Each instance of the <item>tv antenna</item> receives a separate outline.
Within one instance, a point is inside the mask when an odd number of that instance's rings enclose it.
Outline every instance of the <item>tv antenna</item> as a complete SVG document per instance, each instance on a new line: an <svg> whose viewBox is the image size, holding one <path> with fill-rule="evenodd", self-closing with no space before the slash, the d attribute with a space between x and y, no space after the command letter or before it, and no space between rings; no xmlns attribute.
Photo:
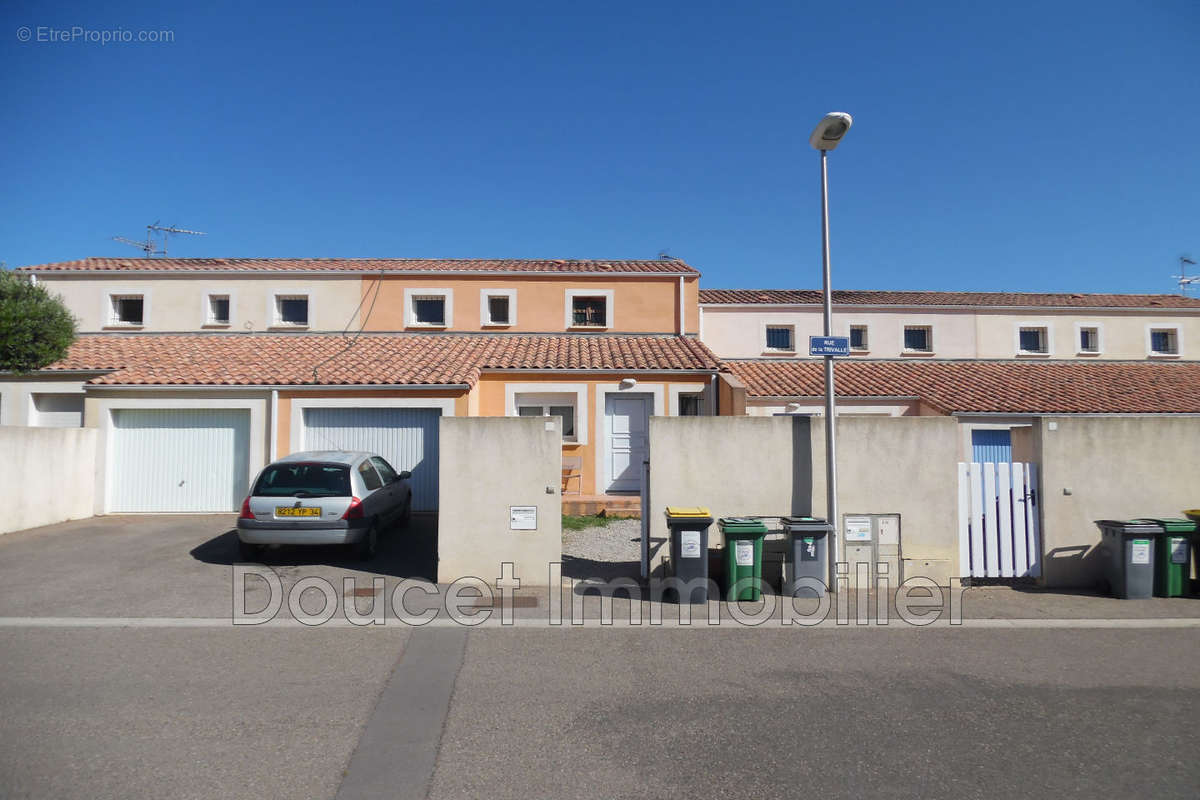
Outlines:
<svg viewBox="0 0 1200 800"><path fill-rule="evenodd" d="M203 232L179 228L174 226L162 226L157 219L155 222L146 226L147 231L145 241L140 241L118 236L111 237L114 240L141 249L149 257L161 255L166 257L167 253L169 236L173 234L207 235ZM158 240L154 239L157 233Z"/></svg>
<svg viewBox="0 0 1200 800"><path fill-rule="evenodd" d="M1180 274L1172 277L1177 279L1180 294L1186 296L1188 287L1194 284L1200 284L1200 275L1191 276L1187 276L1186 271L1187 265L1196 265L1198 262L1187 256L1179 256L1180 268Z"/></svg>

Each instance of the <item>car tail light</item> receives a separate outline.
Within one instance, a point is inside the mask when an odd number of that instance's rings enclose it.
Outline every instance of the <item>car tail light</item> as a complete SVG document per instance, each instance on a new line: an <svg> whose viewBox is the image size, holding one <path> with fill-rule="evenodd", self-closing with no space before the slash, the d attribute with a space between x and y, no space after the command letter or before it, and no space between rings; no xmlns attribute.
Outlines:
<svg viewBox="0 0 1200 800"><path fill-rule="evenodd" d="M364 518L364 512L362 503L360 499L356 497L352 497L349 506L343 515L341 519L345 520L360 519Z"/></svg>
<svg viewBox="0 0 1200 800"><path fill-rule="evenodd" d="M243 502L239 516L239 519L245 519L252 520L256 518L250 507L250 498L248 495Z"/></svg>

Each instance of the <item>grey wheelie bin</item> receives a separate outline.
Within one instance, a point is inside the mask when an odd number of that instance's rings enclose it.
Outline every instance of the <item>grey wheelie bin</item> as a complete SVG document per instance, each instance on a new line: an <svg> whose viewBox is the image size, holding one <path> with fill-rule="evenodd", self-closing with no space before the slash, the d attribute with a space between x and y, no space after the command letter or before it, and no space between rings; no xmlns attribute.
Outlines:
<svg viewBox="0 0 1200 800"><path fill-rule="evenodd" d="M783 596L795 597L810 596L820 598L827 594L828 568L828 543L834 527L824 519L810 517L786 516L781 518L781 524L789 536L784 566ZM800 581L806 578L815 580Z"/></svg>
<svg viewBox="0 0 1200 800"><path fill-rule="evenodd" d="M680 602L701 604L708 602L708 531L714 520L708 508L667 506L666 519L670 534L670 554L672 578L676 579L676 587L669 594Z"/></svg>
<svg viewBox="0 0 1200 800"><path fill-rule="evenodd" d="M1105 575L1112 593L1115 597L1126 599L1150 598L1153 594L1155 566L1155 544L1162 530L1159 524L1146 520L1137 519L1133 520L1096 520L1102 532L1101 552L1104 559Z"/></svg>

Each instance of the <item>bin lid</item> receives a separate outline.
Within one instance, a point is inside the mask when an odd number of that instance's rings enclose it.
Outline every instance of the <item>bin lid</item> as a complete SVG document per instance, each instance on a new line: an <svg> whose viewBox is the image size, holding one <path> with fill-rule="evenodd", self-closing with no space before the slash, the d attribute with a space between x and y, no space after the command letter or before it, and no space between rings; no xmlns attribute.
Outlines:
<svg viewBox="0 0 1200 800"><path fill-rule="evenodd" d="M667 517L686 518L706 518L711 517L711 513L709 509L704 507L695 507L667 506L665 512Z"/></svg>
<svg viewBox="0 0 1200 800"><path fill-rule="evenodd" d="M1200 522L1200 508L1194 509L1185 510L1182 512L1185 516L1191 520L1196 522Z"/></svg>
<svg viewBox="0 0 1200 800"><path fill-rule="evenodd" d="M1196 523L1188 519L1176 518L1147 518L1143 521L1159 524L1165 533L1194 533L1196 530Z"/></svg>
<svg viewBox="0 0 1200 800"><path fill-rule="evenodd" d="M1147 535L1162 533L1162 527L1156 522L1144 519L1135 519L1131 520L1096 520L1095 524L1102 528L1128 534Z"/></svg>
<svg viewBox="0 0 1200 800"><path fill-rule="evenodd" d="M782 524L786 527L793 529L811 531L832 531L832 526L825 518L819 518L803 516L785 516L780 518Z"/></svg>
<svg viewBox="0 0 1200 800"><path fill-rule="evenodd" d="M718 523L722 531L728 533L765 535L767 532L767 528L760 518L754 517L727 517L719 519Z"/></svg>

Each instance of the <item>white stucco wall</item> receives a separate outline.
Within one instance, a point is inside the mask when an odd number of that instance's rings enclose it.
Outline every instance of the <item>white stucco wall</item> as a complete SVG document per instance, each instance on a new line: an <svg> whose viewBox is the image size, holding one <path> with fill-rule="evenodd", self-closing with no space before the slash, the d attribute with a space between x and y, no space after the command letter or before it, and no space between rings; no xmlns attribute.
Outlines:
<svg viewBox="0 0 1200 800"><path fill-rule="evenodd" d="M207 330L260 331L271 329L273 294L309 294L309 331L340 331L350 322L357 322L356 311L361 298L362 280L357 276L330 277L285 275L269 278L233 275L213 276L182 275L177 277L149 276L123 273L107 277L75 276L40 276L39 281L51 292L61 296L78 321L80 332L94 332L106 329L110 293L143 294L145 319L141 331L182 332ZM206 327L206 303L208 294L230 295L230 326Z"/></svg>
<svg viewBox="0 0 1200 800"><path fill-rule="evenodd" d="M955 310L850 308L834 310L834 335L849 335L851 325L865 325L868 330L868 350L851 357L878 358L923 358L903 351L903 330L906 325L930 325L933 329L933 353L928 358L1017 358L1017 331L1022 324L1047 327L1050 335L1050 358L1147 359L1150 328L1179 326L1182 359L1200 359L1200 313L1136 309L1128 311L1058 311L1031 309L1019 312L972 309ZM822 334L822 313L819 307L747 307L712 305L703 307L703 341L718 355L726 358L791 357L808 355L808 337ZM786 355L766 350L765 344L766 325L795 325L796 353ZM1078 355L1078 328L1085 325L1100 328L1101 352L1095 355Z"/></svg>
<svg viewBox="0 0 1200 800"><path fill-rule="evenodd" d="M27 426L37 421L32 416L33 404L32 395L40 393L55 394L67 394L82 397L84 391L83 381L90 376L74 376L60 377L37 377L29 376L0 378L0 425L11 426Z"/></svg>
<svg viewBox="0 0 1200 800"><path fill-rule="evenodd" d="M0 483L0 496L5 512L0 519L0 534L8 532L93 516L97 431L83 428L54 428L0 427Z"/></svg>
<svg viewBox="0 0 1200 800"><path fill-rule="evenodd" d="M523 417L443 417L440 422L440 488L438 582L445 583L472 576L493 584L500 576L502 563L511 563L522 586L545 586L548 581L550 564L561 562L561 487L562 461L560 424L557 419ZM515 506L536 508L536 530L512 530L509 510Z"/></svg>

